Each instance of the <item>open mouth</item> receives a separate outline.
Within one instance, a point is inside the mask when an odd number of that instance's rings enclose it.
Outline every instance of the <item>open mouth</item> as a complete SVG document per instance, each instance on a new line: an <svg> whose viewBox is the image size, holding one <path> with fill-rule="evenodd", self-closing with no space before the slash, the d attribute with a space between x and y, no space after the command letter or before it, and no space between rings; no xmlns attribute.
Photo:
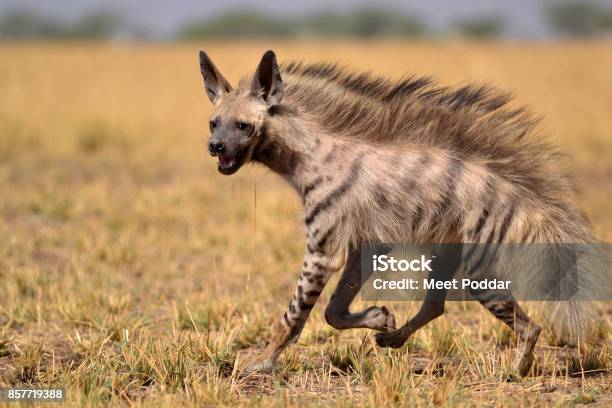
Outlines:
<svg viewBox="0 0 612 408"><path fill-rule="evenodd" d="M219 156L218 167L219 172L225 175L229 175L235 173L239 169L242 164L242 159L243 157L241 153L236 154L238 155L233 156L229 156L225 155Z"/></svg>

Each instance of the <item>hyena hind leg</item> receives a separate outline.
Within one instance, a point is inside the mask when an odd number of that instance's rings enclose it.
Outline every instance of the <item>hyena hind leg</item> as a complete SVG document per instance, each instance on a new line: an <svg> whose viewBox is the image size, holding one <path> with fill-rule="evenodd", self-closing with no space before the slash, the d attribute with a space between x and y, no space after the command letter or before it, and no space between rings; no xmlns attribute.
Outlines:
<svg viewBox="0 0 612 408"><path fill-rule="evenodd" d="M541 327L534 323L520 307L510 294L506 300L479 300L481 304L497 318L513 329L519 339L518 352L516 360L514 362L514 367L521 376L527 376L533 364L534 356L533 352L537 341L541 331ZM476 298L482 298L481 294L473 293Z"/></svg>
<svg viewBox="0 0 612 408"><path fill-rule="evenodd" d="M404 325L393 332L376 334L376 342L381 347L400 348L412 334L433 320L443 315L447 293L447 289L435 289L429 288L426 293L423 302L419 311L414 317L406 321ZM433 263L433 269L428 275L428 279L434 279L440 281L448 281L453 278L461 262L460 254L452 248L441 248L436 254L437 256Z"/></svg>
<svg viewBox="0 0 612 408"><path fill-rule="evenodd" d="M349 253L346 264L341 277L328 305L325 311L325 319L331 326L337 329L363 328L367 328L384 331L390 331L395 330L395 321L394 317L385 306L379 307L373 306L362 311L351 313L348 308L361 288L361 254L359 250L354 250Z"/></svg>
<svg viewBox="0 0 612 408"><path fill-rule="evenodd" d="M434 301L430 300L425 300L422 305L419 311L413 318L408 320L403 326L396 330L388 333L380 333L376 334L376 342L381 347L400 348L414 332L424 326L444 313L444 300L438 300Z"/></svg>

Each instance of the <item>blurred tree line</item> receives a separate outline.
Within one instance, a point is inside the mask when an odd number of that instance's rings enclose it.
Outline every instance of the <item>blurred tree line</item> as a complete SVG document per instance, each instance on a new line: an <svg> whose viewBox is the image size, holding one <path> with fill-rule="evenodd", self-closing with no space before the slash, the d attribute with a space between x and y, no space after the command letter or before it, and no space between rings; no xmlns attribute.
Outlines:
<svg viewBox="0 0 612 408"><path fill-rule="evenodd" d="M548 9L548 20L552 27L559 33L566 36L577 36L587 37L597 35L603 33L612 33L612 8L607 8L599 3L586 1L571 1L552 4Z"/></svg>
<svg viewBox="0 0 612 408"><path fill-rule="evenodd" d="M300 36L339 37L418 36L425 34L426 28L421 19L415 16L404 14L392 13L378 9L363 8L349 13L318 12L304 18L283 18L269 17L254 11L230 11L212 20L194 21L184 26L178 34L179 38L186 39L208 37L244 37L271 36L294 37Z"/></svg>
<svg viewBox="0 0 612 408"><path fill-rule="evenodd" d="M405 13L374 8L362 8L346 13L320 11L304 17L272 17L253 10L238 10L230 11L211 19L196 19L184 25L173 35L173 39L189 39L223 37L228 38L277 37L289 38L296 37L358 37L362 38L383 37L415 37L435 34L419 16ZM108 11L94 11L72 22L60 21L28 9L17 9L0 16L0 38L24 39L35 38L69 39L73 38L96 39L121 38L148 39L154 37L151 32L135 26L118 14ZM551 29L558 35L581 37L612 33L612 9L593 1L569 0L551 3L544 9L544 15ZM447 34L473 38L495 38L503 35L507 28L506 21L501 16L490 15L456 19L448 25Z"/></svg>
<svg viewBox="0 0 612 408"><path fill-rule="evenodd" d="M151 35L148 31L132 24L116 12L104 10L96 10L82 16L76 20L71 22L62 21L27 8L19 8L8 12L0 16L0 38L17 39L47 38L54 39L99 39L122 38L145 38Z"/></svg>

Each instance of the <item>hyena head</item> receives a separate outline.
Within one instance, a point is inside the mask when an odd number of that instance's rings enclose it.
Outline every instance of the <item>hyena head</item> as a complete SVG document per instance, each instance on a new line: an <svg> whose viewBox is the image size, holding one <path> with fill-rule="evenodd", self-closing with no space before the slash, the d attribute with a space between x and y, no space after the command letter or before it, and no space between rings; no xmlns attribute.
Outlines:
<svg viewBox="0 0 612 408"><path fill-rule="evenodd" d="M224 78L208 56L203 50L199 54L201 72L204 78L205 90L213 105L209 123L211 134L208 143L208 148L211 155L219 157L218 170L221 174L229 175L235 173L241 166L251 160L253 154L264 135L264 126L271 107L281 102L283 94L283 84L274 52L269 50L263 55L249 87L241 87L234 90L228 81Z"/></svg>

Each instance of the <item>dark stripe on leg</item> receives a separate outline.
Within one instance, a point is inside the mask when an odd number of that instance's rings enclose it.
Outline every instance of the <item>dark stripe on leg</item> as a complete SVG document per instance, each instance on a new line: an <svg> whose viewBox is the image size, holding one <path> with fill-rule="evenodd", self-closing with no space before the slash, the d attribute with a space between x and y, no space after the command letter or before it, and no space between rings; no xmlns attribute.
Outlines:
<svg viewBox="0 0 612 408"><path fill-rule="evenodd" d="M304 293L306 297L310 297L319 296L321 293L321 291L313 290L309 290Z"/></svg>
<svg viewBox="0 0 612 408"><path fill-rule="evenodd" d="M325 233L320 239L315 246L319 249L323 249L328 239L332 233L335 228L335 226L326 231Z"/></svg>

